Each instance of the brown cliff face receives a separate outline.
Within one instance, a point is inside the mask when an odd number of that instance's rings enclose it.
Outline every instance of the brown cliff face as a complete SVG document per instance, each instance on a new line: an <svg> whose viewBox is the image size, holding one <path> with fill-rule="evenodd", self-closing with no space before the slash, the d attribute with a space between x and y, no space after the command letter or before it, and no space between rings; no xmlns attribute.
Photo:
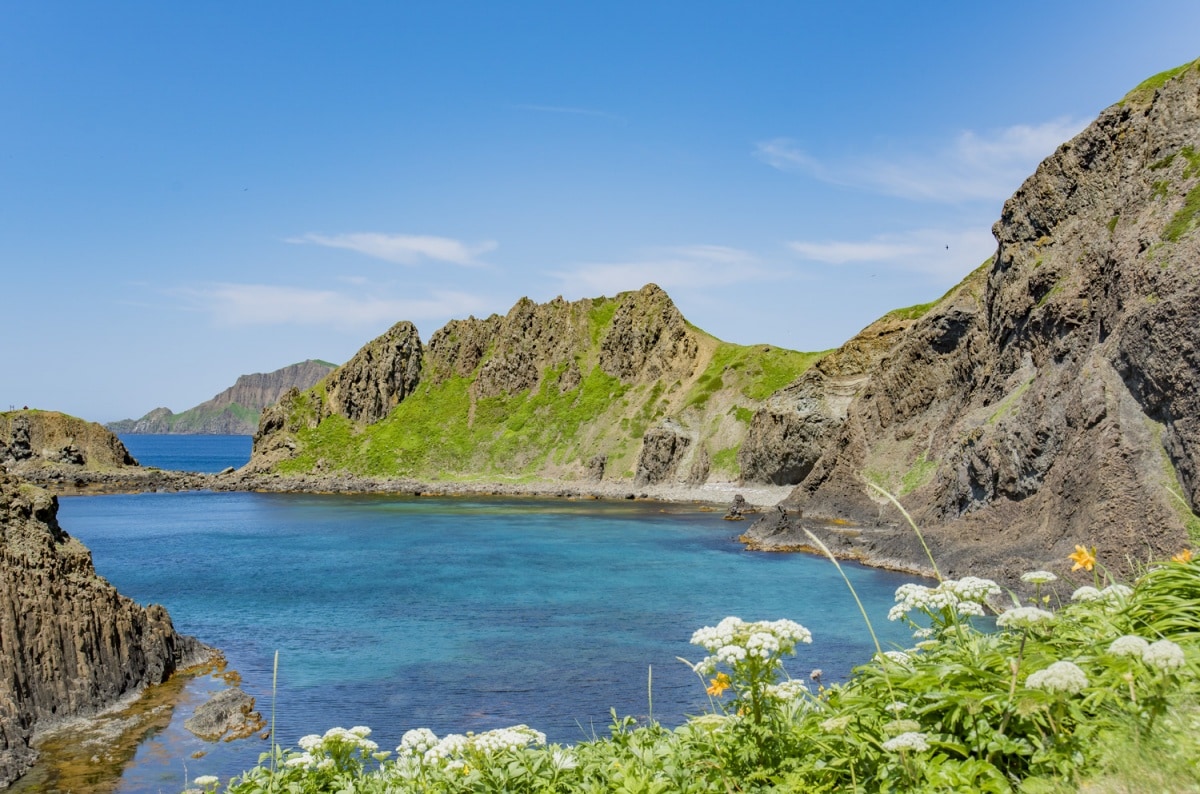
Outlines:
<svg viewBox="0 0 1200 794"><path fill-rule="evenodd" d="M7 467L11 472L64 464L90 471L101 471L126 466L137 466L137 462L114 434L101 425L56 412L25 409L0 414L0 467Z"/></svg>
<svg viewBox="0 0 1200 794"><path fill-rule="evenodd" d="M417 330L411 322L404 321L399 323L361 349L352 359L331 374L326 384L326 409L328 413L345 416L356 422L373 423L386 416L401 401L413 391L419 381L423 349Z"/></svg>
<svg viewBox="0 0 1200 794"><path fill-rule="evenodd" d="M0 474L0 787L20 776L37 757L29 745L33 732L63 719L91 715L150 684L160 683L182 666L199 661L208 650L194 639L177 635L165 609L155 605L143 608L121 594L94 572L89 551L60 528L56 520L57 500L44 491L8 475Z"/></svg>
<svg viewBox="0 0 1200 794"><path fill-rule="evenodd" d="M1171 554L1189 543L1187 526L1196 531L1200 444L1200 238L1200 68L1194 63L1154 92L1109 108L1092 125L1049 157L1006 204L993 230L999 246L982 284L976 274L913 325L870 372L869 379L850 403L844 423L821 439L819 458L788 500L807 514L872 525L890 514L868 491L864 478L889 486L928 531L944 571L986 570L1008 579L1034 566L1061 570L1074 544L1095 545L1104 563L1119 571L1131 560ZM906 529L865 532L858 542L867 555L920 562ZM763 524L750 538L763 542L772 529Z"/></svg>

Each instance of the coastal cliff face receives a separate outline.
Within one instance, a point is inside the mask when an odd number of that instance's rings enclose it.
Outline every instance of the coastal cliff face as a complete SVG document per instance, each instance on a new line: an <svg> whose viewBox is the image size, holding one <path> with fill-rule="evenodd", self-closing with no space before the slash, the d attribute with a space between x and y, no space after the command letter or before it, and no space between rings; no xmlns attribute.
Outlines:
<svg viewBox="0 0 1200 794"><path fill-rule="evenodd" d="M88 471L103 471L126 466L136 466L137 462L114 434L98 424L56 412L27 409L0 413L0 468L6 468L10 471L23 471L62 465Z"/></svg>
<svg viewBox="0 0 1200 794"><path fill-rule="evenodd" d="M152 684L160 683L179 668L202 660L208 650L194 639L177 634L165 609L159 606L142 607L121 595L93 570L90 552L57 525L57 498L10 475L0 474L0 788L7 785L26 771L37 757L29 742L36 731L70 718L91 715Z"/></svg>
<svg viewBox="0 0 1200 794"><path fill-rule="evenodd" d="M115 433L148 434L164 433L249 435L255 432L263 409L275 403L291 388L308 389L331 372L336 366L325 361L307 360L267 373L257 373L240 376L234 385L201 404L177 414L164 407L156 408L138 420L129 419L111 423L106 426Z"/></svg>
<svg viewBox="0 0 1200 794"><path fill-rule="evenodd" d="M1139 88L1046 160L1007 203L993 231L998 243L996 257L909 326L859 375L843 415L814 372L772 399L754 426L770 427L781 403L795 409L788 421L803 439L794 456L766 457L754 470L760 479L795 477L798 484L786 504L812 518L836 519L866 528L862 533L830 533L831 541L846 552L918 566L924 556L906 528L888 526L895 514L864 484L870 480L896 493L929 535L944 573L979 566L981 559L995 559L1001 578L1035 567L1061 568L1076 543L1096 547L1106 565L1120 570L1134 560L1170 555L1200 536L1196 511L1200 488L1200 207L1200 66L1199 61ZM761 521L746 535L751 544L766 548L803 542L796 521Z"/></svg>
<svg viewBox="0 0 1200 794"><path fill-rule="evenodd" d="M346 473L371 476L433 478L547 477L568 480L621 480L643 484L673 481L737 480L737 454L753 412L773 389L798 376L817 356L767 347L744 347L723 343L689 325L665 292L652 284L620 296L567 302L560 297L543 305L523 298L504 316L451 321L423 345L411 323L400 323L369 344L321 384L307 391L294 390L262 415L249 470L289 473Z"/></svg>

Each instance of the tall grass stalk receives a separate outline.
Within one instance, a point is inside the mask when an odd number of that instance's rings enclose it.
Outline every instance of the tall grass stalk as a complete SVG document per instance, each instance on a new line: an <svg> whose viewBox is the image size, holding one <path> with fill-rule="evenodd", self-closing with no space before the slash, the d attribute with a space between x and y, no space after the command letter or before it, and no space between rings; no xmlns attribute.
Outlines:
<svg viewBox="0 0 1200 794"><path fill-rule="evenodd" d="M277 693L277 679L279 652L277 649L274 654L272 682L272 696L271 719L270 735L271 749L271 766L270 791L274 791L274 787L277 759L281 750L276 740L275 725Z"/></svg>
<svg viewBox="0 0 1200 794"><path fill-rule="evenodd" d="M936 578L939 582L944 581L934 557L919 528L911 516L894 495L885 489L869 481L865 481L867 485L882 495L900 511L910 526L920 542L929 560Z"/></svg>

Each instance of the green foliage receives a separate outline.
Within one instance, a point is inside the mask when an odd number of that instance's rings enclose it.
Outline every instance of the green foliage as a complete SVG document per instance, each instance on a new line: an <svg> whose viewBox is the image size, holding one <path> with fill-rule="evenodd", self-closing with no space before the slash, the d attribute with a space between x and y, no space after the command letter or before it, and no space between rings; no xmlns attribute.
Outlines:
<svg viewBox="0 0 1200 794"><path fill-rule="evenodd" d="M1129 104L1140 106L1148 104L1153 98L1155 92L1170 80L1181 75L1191 68L1200 65L1200 59L1157 74L1145 80L1128 93L1118 104L1122 105Z"/></svg>
<svg viewBox="0 0 1200 794"><path fill-rule="evenodd" d="M1021 384L1010 394L1005 397L997 406L995 410L988 418L988 424L994 424L1002 418L1008 415L1021 397L1026 392L1033 382L1033 377Z"/></svg>
<svg viewBox="0 0 1200 794"><path fill-rule="evenodd" d="M1106 223L1106 227L1110 235L1114 234L1116 226L1118 225L1119 219L1119 215L1115 215Z"/></svg>
<svg viewBox="0 0 1200 794"><path fill-rule="evenodd" d="M1200 214L1200 183L1188 191L1182 208L1178 210L1165 227L1162 234L1163 239L1172 242L1176 242L1193 229L1197 218Z"/></svg>
<svg viewBox="0 0 1200 794"><path fill-rule="evenodd" d="M712 469L735 476L740 473L740 467L737 459L740 446L735 446L724 449L718 451L712 455L711 463Z"/></svg>
<svg viewBox="0 0 1200 794"><path fill-rule="evenodd" d="M937 462L928 459L923 451L907 472L901 478L900 496L906 495L929 482L937 468Z"/></svg>
<svg viewBox="0 0 1200 794"><path fill-rule="evenodd" d="M889 312L886 317L905 320L915 320L920 318L926 314L932 308L937 305L938 301L935 301L927 303L919 304L904 308L896 309Z"/></svg>
<svg viewBox="0 0 1200 794"><path fill-rule="evenodd" d="M692 388L686 400L686 405L703 405L715 392L725 388L733 388L750 400L761 401L780 389L792 383L827 352L804 353L766 345L741 346L722 342L718 346L705 370Z"/></svg>

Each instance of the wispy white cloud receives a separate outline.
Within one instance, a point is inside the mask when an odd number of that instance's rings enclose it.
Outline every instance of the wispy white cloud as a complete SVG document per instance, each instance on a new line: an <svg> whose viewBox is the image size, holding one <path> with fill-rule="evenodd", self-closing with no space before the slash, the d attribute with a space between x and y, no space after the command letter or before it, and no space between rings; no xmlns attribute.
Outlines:
<svg viewBox="0 0 1200 794"><path fill-rule="evenodd" d="M1086 125L1082 120L1062 118L1036 125L1018 125L987 133L965 131L936 151L883 156L876 153L839 161L822 160L803 149L795 140L779 138L757 143L755 157L779 170L802 172L822 181L912 199L953 203L968 201L992 201L1006 199L1036 167L1038 163Z"/></svg>
<svg viewBox="0 0 1200 794"><path fill-rule="evenodd" d="M802 259L836 266L858 264L872 264L888 269L923 273L943 277L961 277L964 265L978 264L994 253L996 244L988 229L982 226L955 230L935 229L920 229L899 234L881 235L865 240L792 241L787 244L790 250Z"/></svg>
<svg viewBox="0 0 1200 794"><path fill-rule="evenodd" d="M285 240L294 244L310 244L350 250L375 258L406 265L413 265L425 260L441 261L466 266L476 266L482 264L478 257L497 248L497 242L487 241L472 245L450 238L434 236L375 233L368 232L327 235L311 233Z"/></svg>
<svg viewBox="0 0 1200 794"><path fill-rule="evenodd" d="M490 305L485 298L467 293L451 291L434 291L424 298L388 298L375 295L266 284L218 283L199 287L174 290L175 294L189 302L194 309L210 314L216 324L226 326L283 325L323 326L344 330L356 330L404 320L444 320L482 311Z"/></svg>
<svg viewBox="0 0 1200 794"><path fill-rule="evenodd" d="M667 291L727 286L772 277L751 253L734 248L712 245L694 245L649 249L643 256L624 262L581 263L564 270L550 272L545 274L561 281L563 295L580 296L610 295L639 288L647 283L655 283Z"/></svg>

